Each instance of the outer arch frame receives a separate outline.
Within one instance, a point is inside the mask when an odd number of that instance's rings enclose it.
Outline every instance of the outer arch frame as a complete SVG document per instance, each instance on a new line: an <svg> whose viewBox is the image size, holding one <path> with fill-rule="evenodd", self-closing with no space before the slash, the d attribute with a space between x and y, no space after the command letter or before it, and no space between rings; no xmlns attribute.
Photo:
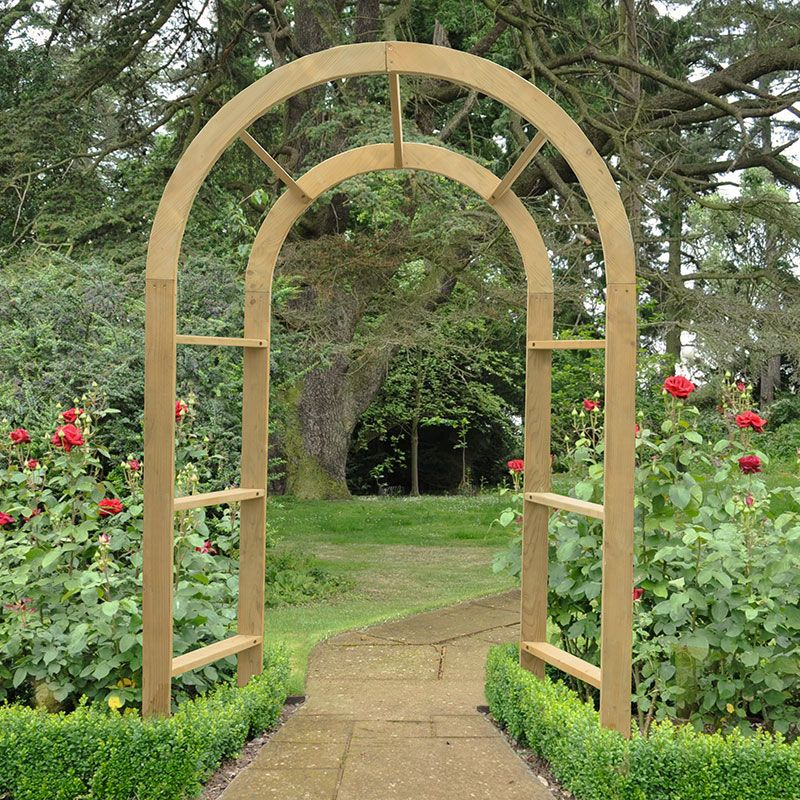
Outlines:
<svg viewBox="0 0 800 800"><path fill-rule="evenodd" d="M606 278L606 428L601 657L601 723L627 735L630 731L630 704L636 324L635 262L631 233L619 194L605 164L576 123L557 104L525 79L502 67L470 54L424 44L390 42L348 45L309 55L278 69L243 90L216 113L190 144L169 179L156 214L149 242L146 278L145 478L143 710L148 714L169 713L172 654L172 576L175 402L176 306L177 269L185 226L199 187L226 147L255 120L275 105L304 90L332 80L380 73L422 75L465 85L501 102L535 125L561 153L579 180L594 213L603 248ZM260 670L263 628L264 533L266 504L264 492L241 505L239 635L259 642L238 654L240 683ZM535 225L517 197L507 191L493 205L515 236L528 274L527 339L552 338L553 294L547 254ZM550 352L528 349L525 412L525 492L548 492L550 477ZM269 348L245 348L244 363L242 487L263 487L266 468L267 416L265 402L269 388ZM249 263L245 297L245 336L269 340L270 278L286 221L300 214L309 202L291 203L286 194L279 199L268 216L278 237L262 226ZM523 528L522 641L545 641L547 607L547 508L526 503ZM470 186L469 176L494 190L499 180L463 156L441 149L437 156L458 163L464 174L443 173ZM297 182L314 198L313 180L332 164L350 169L351 150L318 165ZM427 146L405 143L410 168L425 169ZM545 662L523 652L523 665L543 676ZM363 151L383 164L384 144Z"/></svg>

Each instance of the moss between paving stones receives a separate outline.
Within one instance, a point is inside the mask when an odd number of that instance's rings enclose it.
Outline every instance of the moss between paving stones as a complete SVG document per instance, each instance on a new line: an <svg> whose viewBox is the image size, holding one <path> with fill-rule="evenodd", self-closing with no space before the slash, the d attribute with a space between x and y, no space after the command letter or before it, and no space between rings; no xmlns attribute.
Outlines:
<svg viewBox="0 0 800 800"><path fill-rule="evenodd" d="M493 717L505 727L511 736L548 761L554 776L580 800L798 800L800 796L800 740L788 745L781 737L762 733L746 736L735 730L728 735L699 733L689 726L678 727L668 722L655 725L647 738L635 731L630 740L599 726L599 714L560 681L539 680L519 666L517 647L505 645L492 648L487 661L486 694Z"/></svg>
<svg viewBox="0 0 800 800"><path fill-rule="evenodd" d="M199 793L202 783L225 758L235 757L247 740L268 728L278 719L286 698L289 673L288 657L280 650L267 654L263 673L241 688L225 684L199 698L182 704L169 719L145 720L135 714L120 714L83 706L70 714L51 714L20 706L0 706L0 798L12 800L183 800Z"/></svg>

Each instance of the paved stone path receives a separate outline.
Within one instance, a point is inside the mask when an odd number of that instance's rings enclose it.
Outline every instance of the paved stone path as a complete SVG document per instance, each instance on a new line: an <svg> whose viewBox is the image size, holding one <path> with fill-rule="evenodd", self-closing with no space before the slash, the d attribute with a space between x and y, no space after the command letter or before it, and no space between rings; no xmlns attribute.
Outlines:
<svg viewBox="0 0 800 800"><path fill-rule="evenodd" d="M553 800L549 791L538 782L498 732L475 708L485 703L483 680L486 653L491 644L518 639L519 592L512 592L340 635L317 646L310 657L306 702L266 744L249 767L239 774L223 794L223 800L496 800Z"/></svg>

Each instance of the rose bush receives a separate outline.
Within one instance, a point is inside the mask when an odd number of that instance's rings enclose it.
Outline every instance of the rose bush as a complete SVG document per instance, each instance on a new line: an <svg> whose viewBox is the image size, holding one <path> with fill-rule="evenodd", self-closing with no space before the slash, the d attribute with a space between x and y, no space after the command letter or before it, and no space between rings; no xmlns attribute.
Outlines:
<svg viewBox="0 0 800 800"><path fill-rule="evenodd" d="M0 582L0 698L35 703L49 708L70 707L83 695L117 709L140 700L141 643L142 473L146 466L133 456L108 471L109 453L97 443L97 426L112 413L97 397L86 396L80 406L62 413L51 434L21 436L18 429L0 428L0 544L3 554ZM226 637L234 629L238 591L238 506L216 509L193 509L176 514L174 558L174 649L179 654ZM288 586L291 592L270 591L270 603L298 602L339 590L342 584L294 556L287 555L269 561L268 580L273 586ZM188 494L204 489L202 466L209 460L202 439L190 431L191 402L179 401L180 417L176 443L177 493ZM195 694L234 672L232 658L174 678L175 698Z"/></svg>
<svg viewBox="0 0 800 800"><path fill-rule="evenodd" d="M701 726L750 728L754 723L796 737L800 708L800 490L797 485L767 488L762 476L769 460L758 439L768 422L752 409L749 389L727 384L721 410L729 435L710 442L697 427L698 411L687 400L695 389L691 381L668 379L664 386L665 418L657 431L641 419L637 437L634 626L634 696L640 725L645 731L652 721L667 718L688 719ZM549 613L561 647L589 661L599 663L602 524L580 515L553 512L550 525ZM571 476L578 479L569 493L585 501L603 502L603 440L596 437L598 422L582 412L575 412L575 436L568 457ZM515 529L510 549L496 558L495 568L519 572L519 530ZM517 529L522 496L516 493L514 506L501 516L501 524ZM594 691L582 683L575 686L585 695Z"/></svg>

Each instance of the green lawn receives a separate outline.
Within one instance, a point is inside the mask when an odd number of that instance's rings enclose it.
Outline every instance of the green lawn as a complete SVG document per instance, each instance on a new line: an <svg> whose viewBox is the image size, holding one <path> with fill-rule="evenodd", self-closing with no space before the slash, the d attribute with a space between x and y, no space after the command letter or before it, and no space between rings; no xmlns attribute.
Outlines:
<svg viewBox="0 0 800 800"><path fill-rule="evenodd" d="M349 578L354 588L334 599L305 605L267 610L266 637L268 644L283 642L292 654L294 669L291 692L302 694L308 654L316 642L338 632L505 590L515 585L509 577L491 573L492 554L506 544L508 532L492 523L507 504L501 497L481 496L477 497L358 498L348 501L322 502L274 498L269 501L268 516L271 535L278 538L277 548L297 549L314 557L328 571Z"/></svg>

